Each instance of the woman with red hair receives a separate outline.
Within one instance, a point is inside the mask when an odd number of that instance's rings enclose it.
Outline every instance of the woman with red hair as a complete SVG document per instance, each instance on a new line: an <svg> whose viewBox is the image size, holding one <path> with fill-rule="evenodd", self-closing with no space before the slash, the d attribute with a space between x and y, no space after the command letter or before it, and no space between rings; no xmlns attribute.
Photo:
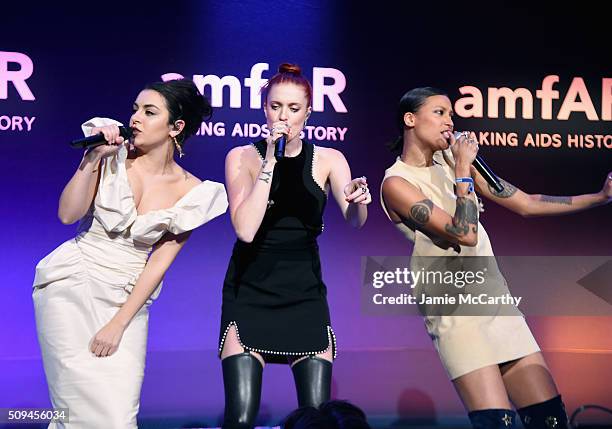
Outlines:
<svg viewBox="0 0 612 429"><path fill-rule="evenodd" d="M367 219L367 206L371 201L365 177L351 180L350 168L344 156L338 150L316 146L303 140L300 135L312 110L312 87L297 65L282 64L263 89L264 109L270 136L252 144L233 148L226 157L226 177L232 222L237 238L224 282L219 351L222 362L225 392L225 407L224 428L244 428L253 426L259 407L262 374L265 363L290 363L294 375L299 406L318 406L330 398L332 362L336 354L335 342L326 297L326 287L321 276L317 237L323 230L323 213L330 190L348 222L359 229ZM287 141L284 153L274 153L280 139Z"/></svg>

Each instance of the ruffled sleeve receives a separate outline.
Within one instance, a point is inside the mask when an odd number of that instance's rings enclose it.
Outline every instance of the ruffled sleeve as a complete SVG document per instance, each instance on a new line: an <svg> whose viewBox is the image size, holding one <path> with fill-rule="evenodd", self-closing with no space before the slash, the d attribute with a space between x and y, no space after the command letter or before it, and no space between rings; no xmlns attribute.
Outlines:
<svg viewBox="0 0 612 429"><path fill-rule="evenodd" d="M152 211L137 217L131 228L131 235L134 240L150 245L156 242L168 231L174 234L179 234L193 230L225 212L229 206L225 189L221 183L210 181L204 181L194 187L171 208Z"/></svg>
<svg viewBox="0 0 612 429"><path fill-rule="evenodd" d="M103 160L100 181L94 203L95 207L94 215L107 232L122 232L126 229L135 221L137 214L132 192L130 188L125 167L125 161L127 157L127 149L124 144L116 154ZM89 136L93 127L98 127L110 125L123 125L119 122L108 118L94 117L81 125L84 135Z"/></svg>
<svg viewBox="0 0 612 429"><path fill-rule="evenodd" d="M81 127L85 137L89 137L91 135L93 127L100 127L104 126L113 125L121 126L124 125L120 122L109 118L95 117L87 121L82 124Z"/></svg>

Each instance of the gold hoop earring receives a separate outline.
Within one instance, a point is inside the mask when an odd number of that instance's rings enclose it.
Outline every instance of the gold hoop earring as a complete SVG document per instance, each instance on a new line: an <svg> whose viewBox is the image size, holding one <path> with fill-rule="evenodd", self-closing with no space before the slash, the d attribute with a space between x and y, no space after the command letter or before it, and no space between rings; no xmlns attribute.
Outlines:
<svg viewBox="0 0 612 429"><path fill-rule="evenodd" d="M172 137L174 144L176 148L179 153L179 158L181 158L185 155L180 144L178 142L176 138L177 137Z"/></svg>

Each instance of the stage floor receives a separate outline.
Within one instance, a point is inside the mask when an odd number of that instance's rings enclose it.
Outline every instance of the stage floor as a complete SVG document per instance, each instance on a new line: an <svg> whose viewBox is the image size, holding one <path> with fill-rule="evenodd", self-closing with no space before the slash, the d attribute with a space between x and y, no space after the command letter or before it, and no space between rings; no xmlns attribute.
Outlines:
<svg viewBox="0 0 612 429"><path fill-rule="evenodd" d="M463 407L434 350L396 349L378 349L374 350L344 350L334 365L332 398L346 400L363 409L373 427L383 429L422 428L469 428L469 422ZM208 428L220 426L223 416L223 387L220 364L214 350L192 350L188 351L160 352L152 351L148 355L139 416L139 428L144 429ZM609 382L612 378L611 354L606 351L549 351L543 352L564 399L569 414L583 404L596 404L612 408L612 389ZM0 407L13 408L36 408L49 407L48 391L40 358L0 360ZM270 365L265 368L261 405L257 424L263 427L272 427L280 423L284 417L297 407L295 390L291 372L286 365ZM596 412L585 412L579 422L607 424L612 428L610 417ZM39 425L19 425L19 429L44 427ZM0 423L0 428L10 427Z"/></svg>

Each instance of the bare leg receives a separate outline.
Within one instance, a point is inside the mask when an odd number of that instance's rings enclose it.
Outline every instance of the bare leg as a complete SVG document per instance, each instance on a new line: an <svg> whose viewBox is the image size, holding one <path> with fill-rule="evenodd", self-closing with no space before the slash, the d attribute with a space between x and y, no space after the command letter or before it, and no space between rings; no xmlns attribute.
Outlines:
<svg viewBox="0 0 612 429"><path fill-rule="evenodd" d="M221 357L222 360L230 356L241 353L245 353L245 350L240 344L235 326L231 326L229 330L225 339L224 346L222 350ZM265 362L262 356L258 353L250 351L250 354L257 358L263 367L265 367Z"/></svg>
<svg viewBox="0 0 612 429"><path fill-rule="evenodd" d="M491 365L471 372L453 380L454 385L465 406L468 411L482 410L487 409L510 409L511 407L502 376L498 365Z"/></svg>
<svg viewBox="0 0 612 429"><path fill-rule="evenodd" d="M516 415L511 406L498 365L491 365L468 373L454 380L455 387L468 411L468 415L474 429L494 429L499 428L510 429L515 427Z"/></svg>
<svg viewBox="0 0 612 429"><path fill-rule="evenodd" d="M330 362L333 362L333 355L332 348L330 347L323 353L315 355L315 357L320 358L326 360ZM303 356L293 360L290 360L290 363L291 367L295 366L297 363L309 357L307 356Z"/></svg>
<svg viewBox="0 0 612 429"><path fill-rule="evenodd" d="M541 353L538 352L500 366L506 388L519 413L524 425L528 429L546 427L560 429L568 427L568 419L562 399L558 392L552 376Z"/></svg>
<svg viewBox="0 0 612 429"><path fill-rule="evenodd" d="M557 389L552 376L541 353L538 352L514 361L500 365L500 368L504 384L511 400L517 408L521 408L548 400L558 395Z"/></svg>

